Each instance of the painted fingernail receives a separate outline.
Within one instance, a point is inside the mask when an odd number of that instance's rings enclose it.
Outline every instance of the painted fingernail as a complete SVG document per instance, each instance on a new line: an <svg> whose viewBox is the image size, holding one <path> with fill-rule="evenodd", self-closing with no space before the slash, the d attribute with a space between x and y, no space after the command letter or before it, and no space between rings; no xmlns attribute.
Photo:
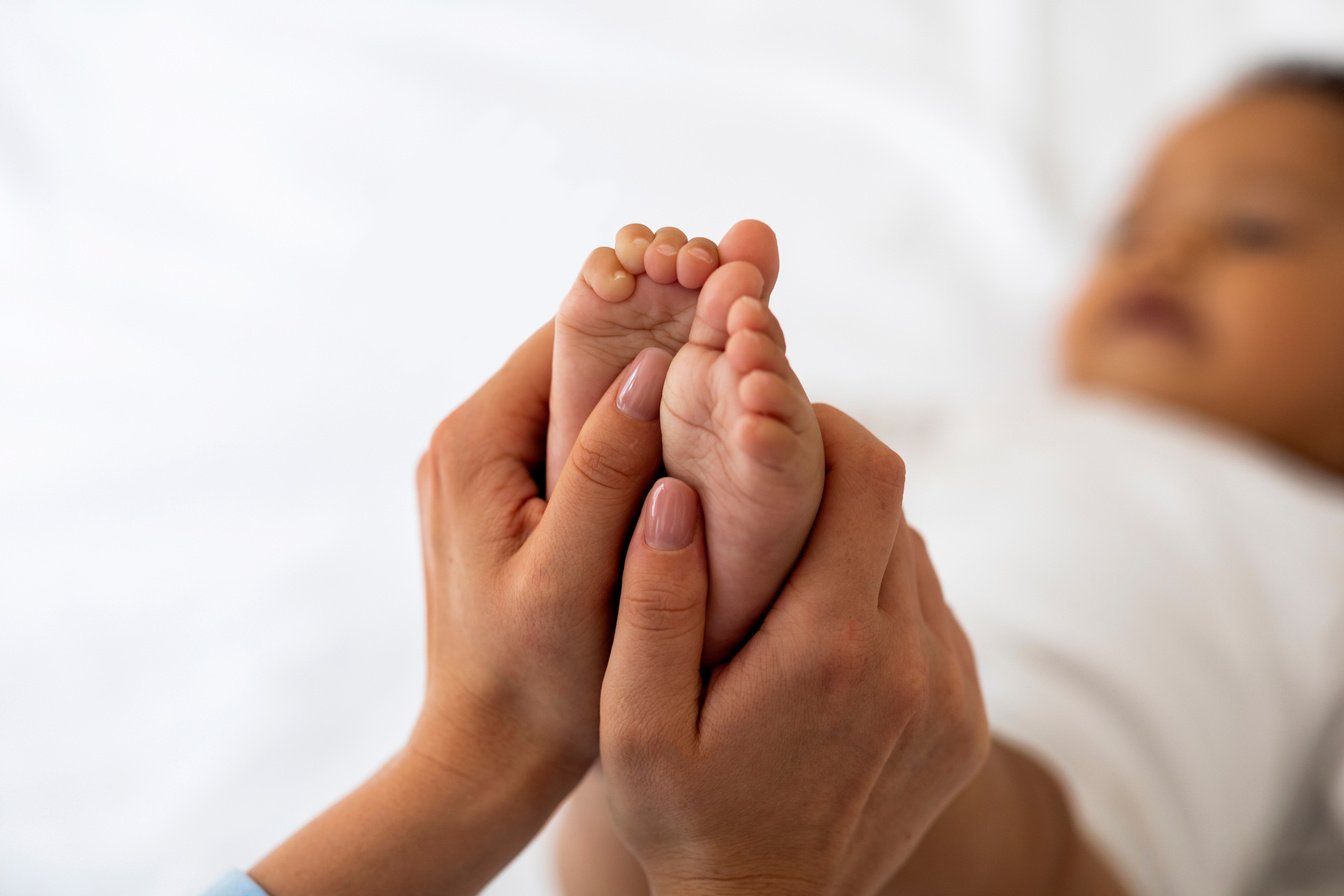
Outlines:
<svg viewBox="0 0 1344 896"><path fill-rule="evenodd" d="M616 403L618 410L630 418L646 422L657 418L660 408L662 390L671 357L666 351L655 347L643 349L631 364L627 375L617 394Z"/></svg>
<svg viewBox="0 0 1344 896"><path fill-rule="evenodd" d="M687 485L675 479L664 478L655 485L645 506L644 538L647 545L654 550L665 551L679 550L688 546L693 538L698 519L698 502L695 492Z"/></svg>

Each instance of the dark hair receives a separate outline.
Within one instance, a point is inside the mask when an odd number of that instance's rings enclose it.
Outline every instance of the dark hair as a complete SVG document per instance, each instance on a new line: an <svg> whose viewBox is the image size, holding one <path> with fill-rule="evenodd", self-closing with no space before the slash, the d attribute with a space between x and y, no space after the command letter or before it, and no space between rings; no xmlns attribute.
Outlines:
<svg viewBox="0 0 1344 896"><path fill-rule="evenodd" d="M1271 62L1253 70L1234 85L1234 93L1267 91L1287 91L1309 95L1336 103L1344 110L1344 63L1315 60L1296 59Z"/></svg>

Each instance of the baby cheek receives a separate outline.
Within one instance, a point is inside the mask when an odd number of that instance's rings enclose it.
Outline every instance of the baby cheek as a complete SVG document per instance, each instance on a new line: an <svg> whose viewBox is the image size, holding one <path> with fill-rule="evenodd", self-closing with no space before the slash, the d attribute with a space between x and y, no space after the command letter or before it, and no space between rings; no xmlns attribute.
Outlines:
<svg viewBox="0 0 1344 896"><path fill-rule="evenodd" d="M1240 373L1236 378L1257 391L1267 390L1286 403L1298 403L1321 389L1327 380L1344 376L1344 302L1322 302L1318 287L1311 280L1289 271L1247 271L1215 294L1210 311L1213 348L1222 356L1221 361Z"/></svg>

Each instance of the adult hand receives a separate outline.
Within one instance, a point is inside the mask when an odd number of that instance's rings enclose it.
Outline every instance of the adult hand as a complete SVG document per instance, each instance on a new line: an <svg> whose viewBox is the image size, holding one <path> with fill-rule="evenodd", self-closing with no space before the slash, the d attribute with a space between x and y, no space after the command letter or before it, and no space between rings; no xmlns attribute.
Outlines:
<svg viewBox="0 0 1344 896"><path fill-rule="evenodd" d="M348 893L451 894L476 892L528 842L597 756L597 714L601 682L611 642L612 600L631 525L662 458L657 409L670 356L658 349L646 350L626 369L588 419L548 503L541 498L536 474L544 456L553 331L549 325L533 336L485 386L438 427L418 469L428 616L427 686L424 705L408 745L368 781L295 834L252 869L252 876L273 896L341 896Z"/></svg>
<svg viewBox="0 0 1344 896"><path fill-rule="evenodd" d="M661 462L659 402L671 355L659 349L644 350L608 390L582 430L549 502L540 497L537 471L544 458L553 329L549 325L530 339L496 376L438 427L417 471L428 613L428 678L425 704L412 744L418 750L434 755L438 744L466 737L486 751L502 736L515 736L579 775L596 758L599 691L610 645L613 598L631 525Z"/></svg>
<svg viewBox="0 0 1344 896"><path fill-rule="evenodd" d="M653 893L797 893L860 892L873 889L914 849L918 839L983 761L990 741L970 648L945 604L921 540L904 522L901 507L904 472L900 459L861 427L833 409L818 407L827 457L825 494L811 538L791 578L756 633L733 660L703 683L700 668L706 589L703 531L695 494L682 483L666 479L653 488L627 555L615 636L602 693L601 753L616 830L648 874Z"/></svg>

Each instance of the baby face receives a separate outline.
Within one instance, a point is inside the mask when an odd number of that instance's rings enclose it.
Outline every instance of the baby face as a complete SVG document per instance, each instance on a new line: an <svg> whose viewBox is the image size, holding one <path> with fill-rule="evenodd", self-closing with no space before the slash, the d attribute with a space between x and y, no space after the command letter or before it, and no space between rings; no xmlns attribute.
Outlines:
<svg viewBox="0 0 1344 896"><path fill-rule="evenodd" d="M1257 434L1338 472L1344 472L1344 106L1304 92L1266 89L1237 93L1195 118L1167 140L1137 185L1066 322L1063 350L1066 376L1079 384L1141 395L1189 408Z"/></svg>

